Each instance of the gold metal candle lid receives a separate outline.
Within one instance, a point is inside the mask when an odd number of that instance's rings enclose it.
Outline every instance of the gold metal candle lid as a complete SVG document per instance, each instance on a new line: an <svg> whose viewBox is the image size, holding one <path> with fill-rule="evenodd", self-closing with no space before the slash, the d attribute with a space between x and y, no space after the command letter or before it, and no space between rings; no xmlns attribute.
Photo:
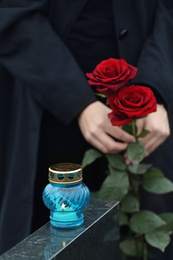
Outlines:
<svg viewBox="0 0 173 260"><path fill-rule="evenodd" d="M75 183L79 182L83 179L82 176L82 168L79 164L69 163L60 163L53 165L49 167L49 181L53 183L59 183L57 184L63 183L61 184Z"/></svg>

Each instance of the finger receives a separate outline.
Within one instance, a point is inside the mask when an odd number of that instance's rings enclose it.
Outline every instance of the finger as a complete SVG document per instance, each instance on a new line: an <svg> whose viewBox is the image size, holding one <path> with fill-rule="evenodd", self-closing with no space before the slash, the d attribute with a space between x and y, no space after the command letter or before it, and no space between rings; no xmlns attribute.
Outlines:
<svg viewBox="0 0 173 260"><path fill-rule="evenodd" d="M124 143L118 142L114 140L109 136L105 133L103 133L96 137L96 138L98 142L99 143L104 147L104 151L102 152L107 153L118 153L123 151L127 149L127 143Z"/></svg>
<svg viewBox="0 0 173 260"><path fill-rule="evenodd" d="M105 131L110 135L115 138L124 142L131 143L129 142L134 142L136 141L135 137L126 132L122 129L120 127L114 126L111 125L111 126L105 128Z"/></svg>
<svg viewBox="0 0 173 260"><path fill-rule="evenodd" d="M129 158L125 158L125 164L129 165L131 162Z"/></svg>
<svg viewBox="0 0 173 260"><path fill-rule="evenodd" d="M141 133L144 128L145 119L143 118L136 120L137 132L137 136Z"/></svg>
<svg viewBox="0 0 173 260"><path fill-rule="evenodd" d="M149 141L145 142L144 146L148 154L150 154L158 148L165 140L165 138L158 135L154 135L156 136L153 136L153 138L148 140Z"/></svg>
<svg viewBox="0 0 173 260"><path fill-rule="evenodd" d="M102 132L101 131L99 135L95 135L91 136L89 140L88 140L91 144L104 153L118 153L124 151L126 148L127 150L127 143L124 143L118 142L114 140L109 136L106 133Z"/></svg>
<svg viewBox="0 0 173 260"><path fill-rule="evenodd" d="M166 137L164 135L160 135L160 133L154 132L152 133L151 133L147 136L145 138L141 138L139 139L143 144L146 150L149 154L153 152L156 149L165 141Z"/></svg>

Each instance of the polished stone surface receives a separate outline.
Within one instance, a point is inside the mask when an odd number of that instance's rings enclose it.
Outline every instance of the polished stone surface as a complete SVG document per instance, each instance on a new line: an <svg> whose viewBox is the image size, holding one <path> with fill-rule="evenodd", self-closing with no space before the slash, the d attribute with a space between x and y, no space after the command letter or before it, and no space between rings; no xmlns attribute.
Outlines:
<svg viewBox="0 0 173 260"><path fill-rule="evenodd" d="M79 228L70 230L64 230L51 228L49 223L46 224L34 233L0 257L0 260L12 259L13 260L39 260L43 259L48 260L54 259L61 260L69 259L74 260L119 260L119 237L118 214L119 205L115 202L104 201L91 199L88 205L84 211L84 225Z"/></svg>

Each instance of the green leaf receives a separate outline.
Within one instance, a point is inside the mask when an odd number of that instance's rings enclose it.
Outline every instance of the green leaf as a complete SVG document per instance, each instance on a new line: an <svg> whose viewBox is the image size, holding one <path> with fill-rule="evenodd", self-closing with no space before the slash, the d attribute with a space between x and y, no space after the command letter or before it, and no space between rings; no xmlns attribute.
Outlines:
<svg viewBox="0 0 173 260"><path fill-rule="evenodd" d="M147 178L144 180L143 187L145 190L156 194L163 194L171 192L173 192L173 183L168 179L164 177L155 177L151 178Z"/></svg>
<svg viewBox="0 0 173 260"><path fill-rule="evenodd" d="M161 213L163 214L159 214L159 215L166 223L167 224L162 227L160 227L160 230L165 231L163 232L167 233L173 230L173 213Z"/></svg>
<svg viewBox="0 0 173 260"><path fill-rule="evenodd" d="M141 256L143 252L144 247L144 243L143 245L142 241L136 239L136 240L132 238L131 239L127 239L121 242L120 244L120 248L123 253L129 256ZM138 252L137 250L138 248Z"/></svg>
<svg viewBox="0 0 173 260"><path fill-rule="evenodd" d="M159 230L154 230L156 231L153 231L145 235L145 238L149 245L150 245L161 250L163 253L165 250L165 249L170 242L170 238L169 234L168 234L163 231Z"/></svg>
<svg viewBox="0 0 173 260"><path fill-rule="evenodd" d="M173 213L169 212L166 213L159 214L159 215L166 223L170 223L168 222L173 221Z"/></svg>
<svg viewBox="0 0 173 260"><path fill-rule="evenodd" d="M111 175L108 176L104 181L100 189L99 194L99 198L102 199L112 200L119 201L126 195L129 189L129 181L128 177L127 172L117 171L110 166Z"/></svg>
<svg viewBox="0 0 173 260"><path fill-rule="evenodd" d="M142 183L144 181L141 179L141 175L134 174L136 175L133 176L133 180L135 187L136 185L137 190Z"/></svg>
<svg viewBox="0 0 173 260"><path fill-rule="evenodd" d="M132 122L131 122L127 124L122 126L122 129L128 133L132 135L133 135L132 124ZM135 136L137 133L137 127L135 124Z"/></svg>
<svg viewBox="0 0 173 260"><path fill-rule="evenodd" d="M138 164L134 165L129 165L128 168L129 171L134 174L143 174L150 168L151 168L152 165L150 164Z"/></svg>
<svg viewBox="0 0 173 260"><path fill-rule="evenodd" d="M81 163L83 168L92 163L97 159L101 157L103 154L100 152L94 149L90 149L86 151L83 158L82 163Z"/></svg>
<svg viewBox="0 0 173 260"><path fill-rule="evenodd" d="M96 96L103 98L108 98L103 94L99 93L95 93Z"/></svg>
<svg viewBox="0 0 173 260"><path fill-rule="evenodd" d="M136 137L138 138L142 138L148 135L150 132L151 131L145 129Z"/></svg>
<svg viewBox="0 0 173 260"><path fill-rule="evenodd" d="M126 214L122 212L120 212L119 215L119 222L120 226L127 225L128 225L128 218L127 214Z"/></svg>
<svg viewBox="0 0 173 260"><path fill-rule="evenodd" d="M158 169L151 167L153 168L151 168L144 174L144 178L147 179L147 178L160 177L164 177L164 174Z"/></svg>
<svg viewBox="0 0 173 260"><path fill-rule="evenodd" d="M144 210L137 213L136 213L131 217L130 222L130 226L131 230L139 234L145 234L151 232L156 229L167 223L161 219L158 215L150 211Z"/></svg>
<svg viewBox="0 0 173 260"><path fill-rule="evenodd" d="M137 164L138 163L144 158L145 154L145 149L143 145L140 141L138 141L134 143L129 143L127 150L127 153L128 157L132 162Z"/></svg>
<svg viewBox="0 0 173 260"><path fill-rule="evenodd" d="M125 169L126 171L127 165L125 164L125 160L123 155L117 154L107 154L106 156L109 163L113 168L124 171Z"/></svg>
<svg viewBox="0 0 173 260"><path fill-rule="evenodd" d="M139 201L135 197L131 195L128 195L122 200L121 205L121 211L124 212L129 213L138 212L139 210Z"/></svg>
<svg viewBox="0 0 173 260"><path fill-rule="evenodd" d="M108 165L109 175L117 175L118 177L119 173L121 177L122 176L121 173L126 173L127 175L127 172L125 171L123 171L116 169L110 165Z"/></svg>

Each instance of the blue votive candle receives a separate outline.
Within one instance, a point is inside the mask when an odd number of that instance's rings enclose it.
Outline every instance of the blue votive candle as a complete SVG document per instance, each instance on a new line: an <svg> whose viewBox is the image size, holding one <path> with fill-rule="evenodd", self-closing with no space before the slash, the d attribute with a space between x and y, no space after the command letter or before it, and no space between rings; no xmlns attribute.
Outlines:
<svg viewBox="0 0 173 260"><path fill-rule="evenodd" d="M82 225L84 221L83 209L87 206L90 198L90 193L88 188L82 181L82 168L79 164L67 163L61 163L53 165L49 169L49 184L45 188L43 192L43 200L46 207L50 209L50 225L56 228L61 228L68 229L78 227Z"/></svg>

